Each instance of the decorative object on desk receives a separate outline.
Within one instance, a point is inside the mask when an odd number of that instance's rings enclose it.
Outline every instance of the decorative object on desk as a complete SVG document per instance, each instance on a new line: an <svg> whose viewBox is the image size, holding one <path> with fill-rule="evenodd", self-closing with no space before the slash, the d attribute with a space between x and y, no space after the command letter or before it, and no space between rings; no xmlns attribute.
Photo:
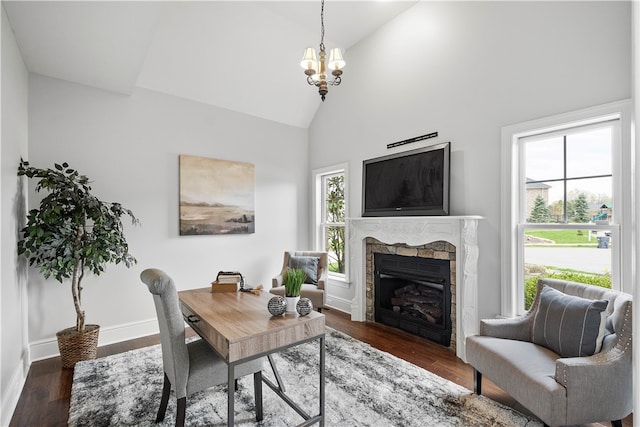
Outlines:
<svg viewBox="0 0 640 427"><path fill-rule="evenodd" d="M220 271L217 275L216 280L212 282L212 292L238 292L238 285L242 288L244 281L242 275L238 272Z"/></svg>
<svg viewBox="0 0 640 427"><path fill-rule="evenodd" d="M295 268L288 268L285 273L283 279L286 295L288 297L293 297L300 296L300 292L303 284L307 276L305 272L301 269Z"/></svg>
<svg viewBox="0 0 640 427"><path fill-rule="evenodd" d="M274 296L269 300L268 305L268 310L272 316L279 316L283 314L287 311L287 305L288 307L287 301L285 297L279 296Z"/></svg>
<svg viewBox="0 0 640 427"><path fill-rule="evenodd" d="M296 305L296 309L300 316L305 316L309 314L313 309L313 305L310 299L308 298L303 297L301 298L300 298Z"/></svg>
<svg viewBox="0 0 640 427"><path fill-rule="evenodd" d="M297 304L300 298L300 292L307 275L302 269L294 268L288 268L285 272L283 279L287 301L287 312L294 312L295 314Z"/></svg>
<svg viewBox="0 0 640 427"><path fill-rule="evenodd" d="M300 295L295 297L285 297L287 305L286 308L286 312L291 313L295 313L297 304L300 299Z"/></svg>
<svg viewBox="0 0 640 427"><path fill-rule="evenodd" d="M250 163L223 160L184 155L179 156L180 172L180 235L243 234L255 234L255 166Z"/></svg>
<svg viewBox="0 0 640 427"><path fill-rule="evenodd" d="M243 278L241 273L239 272L223 271L219 271L215 280L219 283L233 283L235 284L243 282Z"/></svg>
<svg viewBox="0 0 640 427"><path fill-rule="evenodd" d="M85 312L81 304L81 292L83 288L85 273L90 272L98 277L109 263L124 264L127 268L136 263L136 259L129 253L122 222L122 216L129 216L134 226L140 223L130 210L115 202L103 202L93 195L89 179L70 168L67 163L55 164L55 169L42 169L33 167L21 159L17 175L37 179L35 191L47 190L48 194L40 202L39 208L29 211L26 225L21 231L21 237L17 244L18 256L24 256L31 267L37 267L46 280L51 276L61 283L69 278L76 316L76 326L60 331L56 334L63 368L73 368L77 361L95 358L99 331L99 325L85 325Z"/></svg>
<svg viewBox="0 0 640 427"><path fill-rule="evenodd" d="M238 284L237 282L233 283L220 283L217 281L213 281L212 283L211 281L212 288L212 292L216 293L221 292L237 292L238 290Z"/></svg>
<svg viewBox="0 0 640 427"><path fill-rule="evenodd" d="M261 283L254 288L248 288L246 291L256 295L261 295L263 289L263 285Z"/></svg>
<svg viewBox="0 0 640 427"><path fill-rule="evenodd" d="M520 427L541 427L543 423L483 396L474 395L471 391L414 365L327 327L326 332L326 371L332 373L326 377L326 426L399 426L412 427L433 426L446 427L469 426ZM70 400L69 427L120 425L135 425L139 427L161 426L154 422L162 387L163 371L160 346L153 346L78 364L75 369ZM272 355L289 394L305 408L317 408L318 396L317 378L309 373L318 370L318 346L316 342L309 342ZM226 410L213 408L226 408L227 393L224 387L214 387L190 397L184 425L225 425ZM298 425L301 421L300 416L275 394L268 391L263 394L264 420L258 425L269 426ZM252 381L250 377L240 378L236 399L236 427L255 427ZM162 426L172 426L175 422L176 404L174 399L169 399L167 414ZM263 372L265 377L275 382L269 363L265 362Z"/></svg>

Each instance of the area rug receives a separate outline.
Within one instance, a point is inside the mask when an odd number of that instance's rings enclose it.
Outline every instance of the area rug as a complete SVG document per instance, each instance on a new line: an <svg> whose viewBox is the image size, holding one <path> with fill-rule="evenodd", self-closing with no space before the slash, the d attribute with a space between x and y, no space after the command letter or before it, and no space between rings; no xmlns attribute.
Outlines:
<svg viewBox="0 0 640 427"><path fill-rule="evenodd" d="M332 329L327 328L326 343L326 426L497 426L542 426L539 422L483 396L474 395L471 391L392 355L381 351ZM160 400L163 378L160 346L158 345L77 364L74 372L69 419L69 426L171 426L175 424L176 401L173 390L164 423L154 424ZM318 414L318 341L291 348L274 356L288 394L310 414ZM258 424L255 420L252 376L240 379L235 401L235 421L238 426L292 426L303 422L302 418L287 405L267 386L263 384L264 420ZM186 426L221 426L226 424L226 387L220 386L191 396L187 399ZM265 360L264 375L273 380L273 373Z"/></svg>

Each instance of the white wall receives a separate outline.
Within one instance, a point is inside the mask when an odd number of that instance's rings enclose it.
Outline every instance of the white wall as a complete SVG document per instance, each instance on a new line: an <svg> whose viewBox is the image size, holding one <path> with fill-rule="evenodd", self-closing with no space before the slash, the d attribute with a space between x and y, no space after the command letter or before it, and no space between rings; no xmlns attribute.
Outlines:
<svg viewBox="0 0 640 427"><path fill-rule="evenodd" d="M0 359L0 425L7 425L17 402L28 368L27 330L23 320L26 316L26 271L24 263L18 262L16 248L17 232L24 222L26 189L20 183L16 173L20 157L26 155L28 135L28 112L27 108L28 90L28 75L3 6L1 6L1 35L2 39L1 82L1 133L0 166L0 317L1 326Z"/></svg>
<svg viewBox="0 0 640 427"><path fill-rule="evenodd" d="M640 108L640 5L640 1L636 0L633 3L633 49L632 53L633 63L632 69L633 83L634 117L635 145L636 155L640 152ZM634 414L640 413L640 374L637 369L640 365L640 353L636 344L633 350L634 382ZM637 172L640 168L640 159L636 158L636 181L635 196L636 200L635 213L635 219L636 229L635 233L636 243L636 247L640 247L640 234L637 229L638 220L637 215L640 210L640 177ZM633 312L633 338L637 343L640 329L640 312L636 308ZM637 302L640 294L640 282L637 278L637 266L640 265L640 252L636 251L635 266L636 280L634 284L634 298Z"/></svg>
<svg viewBox="0 0 640 427"><path fill-rule="evenodd" d="M271 279L281 268L283 253L286 249L306 248L308 243L308 161L307 130L284 125L146 90L137 90L130 96L119 95L32 74L29 85L29 161L33 166L50 167L55 162L67 162L92 180L95 193L104 200L120 202L135 213L141 221L141 227L125 227L131 253L139 260L133 269L111 265L101 277L89 276L84 279L83 301L87 314L87 322L101 324L101 344L153 332L156 322L151 296L139 279L140 272L147 267L161 268L173 277L179 289L209 286L219 270L237 269L244 274L248 285L262 284L270 288ZM254 163L256 176L256 233L250 235L178 236L178 157L184 154ZM75 325L75 315L68 283L60 284L52 280L46 282L33 270L29 272L29 334L34 359L55 354L55 331ZM30 199L30 206L37 206L37 200Z"/></svg>
<svg viewBox="0 0 640 427"><path fill-rule="evenodd" d="M350 215L357 217L361 212L361 177L363 160L395 152L416 148L440 141L452 141L451 215L483 215L479 230L479 305L481 318L499 314L500 306L500 130L502 126L628 98L631 94L631 19L630 2L420 2L365 40L347 51L342 85L331 89L310 128L310 167L315 168L349 161L350 181ZM440 132L437 139L388 150L386 144L434 131Z"/></svg>

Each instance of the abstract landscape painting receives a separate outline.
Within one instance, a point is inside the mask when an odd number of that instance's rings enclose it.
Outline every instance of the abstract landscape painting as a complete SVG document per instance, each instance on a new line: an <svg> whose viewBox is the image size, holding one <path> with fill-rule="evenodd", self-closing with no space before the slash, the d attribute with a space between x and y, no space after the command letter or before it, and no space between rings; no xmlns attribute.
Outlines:
<svg viewBox="0 0 640 427"><path fill-rule="evenodd" d="M180 235L242 234L255 233L255 213L254 209L255 197L255 168L253 164L248 163L184 155L180 155Z"/></svg>

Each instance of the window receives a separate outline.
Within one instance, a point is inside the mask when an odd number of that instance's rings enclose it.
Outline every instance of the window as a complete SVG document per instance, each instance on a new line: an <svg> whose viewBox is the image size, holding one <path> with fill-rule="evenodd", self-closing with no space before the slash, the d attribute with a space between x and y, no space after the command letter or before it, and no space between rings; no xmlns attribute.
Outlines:
<svg viewBox="0 0 640 427"><path fill-rule="evenodd" d="M545 134L519 138L519 143L525 166L525 177L524 189L527 202L524 214L528 222L541 223L586 223L593 219L592 212L598 210L598 220L612 219L612 142L619 125L619 119L596 123L591 126L579 126L557 132L552 135Z"/></svg>
<svg viewBox="0 0 640 427"><path fill-rule="evenodd" d="M346 270L346 229L345 225L346 215L346 199L345 195L346 181L346 165L340 165L335 167L314 171L316 185L315 186L316 220L315 247L319 250L328 251L329 275L344 281Z"/></svg>
<svg viewBox="0 0 640 427"><path fill-rule="evenodd" d="M630 136L623 120L628 112L630 104L623 102L503 128L503 167L508 172L503 180L503 229L502 252L503 256L502 315L509 316L520 314L529 308L535 294L538 276L549 276L623 290L625 279L631 278L631 268L622 260L630 257L633 243L629 233L621 232L629 228L631 213L631 151Z"/></svg>

